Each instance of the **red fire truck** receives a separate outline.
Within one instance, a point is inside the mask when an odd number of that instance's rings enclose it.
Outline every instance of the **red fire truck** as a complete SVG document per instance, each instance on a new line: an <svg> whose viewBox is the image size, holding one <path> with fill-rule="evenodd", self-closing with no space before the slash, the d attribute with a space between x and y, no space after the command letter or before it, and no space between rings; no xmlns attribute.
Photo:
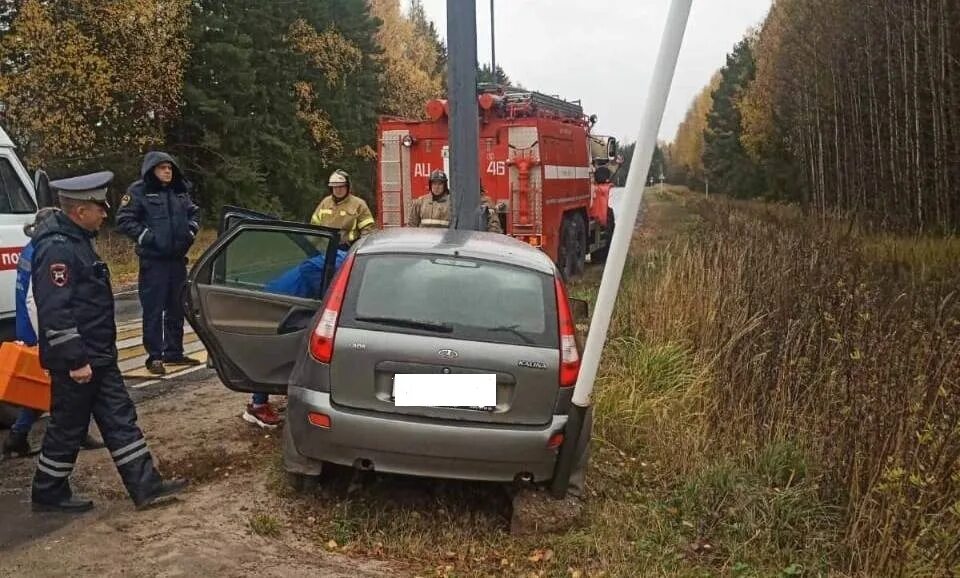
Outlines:
<svg viewBox="0 0 960 578"><path fill-rule="evenodd" d="M592 263L605 260L614 227L613 213L608 203L611 178L619 165L616 139L590 133L597 117L586 117L578 100L573 102L535 92L497 86L482 86L478 92L480 184L495 206L505 233L542 249L556 262L564 275L569 278L582 273L588 254ZM379 228L406 226L412 200L428 193L428 176L439 167L449 174L448 110L446 101L437 99L426 103L427 121L383 116L378 124L379 151L376 190L377 219Z"/></svg>

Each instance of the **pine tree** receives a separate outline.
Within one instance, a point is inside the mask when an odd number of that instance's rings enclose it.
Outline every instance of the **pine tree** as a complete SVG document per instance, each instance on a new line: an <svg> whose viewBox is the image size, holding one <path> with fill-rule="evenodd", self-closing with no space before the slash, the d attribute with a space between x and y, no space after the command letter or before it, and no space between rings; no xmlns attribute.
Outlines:
<svg viewBox="0 0 960 578"><path fill-rule="evenodd" d="M500 65L497 65L496 74L493 73L490 64L484 64L478 67L477 72L477 80L478 84L497 84L508 87L513 86L511 79L504 71Z"/></svg>
<svg viewBox="0 0 960 578"><path fill-rule="evenodd" d="M307 219L314 206L327 192L327 177L335 167L350 171L354 190L363 195L372 189L371 159L380 94L378 58L381 52L375 41L376 22L371 18L363 0L270 3L251 0L200 0L194 4L190 37L195 48L186 75L182 120L172 129L170 144L180 155L199 189L198 199L207 210L214 211L225 204L237 204L301 220Z"/></svg>
<svg viewBox="0 0 960 578"><path fill-rule="evenodd" d="M704 136L705 143L703 161L707 176L716 190L738 197L748 197L760 195L763 190L763 177L761 172L746 152L741 141L743 130L739 106L742 94L754 78L756 70L750 37L738 43L732 53L728 55L726 65L721 71L719 84L712 94L712 107L708 116L707 129Z"/></svg>

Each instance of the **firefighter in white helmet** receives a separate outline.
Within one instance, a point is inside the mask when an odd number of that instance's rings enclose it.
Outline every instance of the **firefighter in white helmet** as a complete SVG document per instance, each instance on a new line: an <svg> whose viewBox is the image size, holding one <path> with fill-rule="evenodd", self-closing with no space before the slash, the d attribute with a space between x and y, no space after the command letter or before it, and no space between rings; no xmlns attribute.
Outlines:
<svg viewBox="0 0 960 578"><path fill-rule="evenodd" d="M338 229L341 231L340 243L341 247L348 247L361 237L367 235L375 229L375 221L369 208L364 200L351 193L349 174L339 169L332 173L328 181L330 194L321 200L311 218L311 224Z"/></svg>
<svg viewBox="0 0 960 578"><path fill-rule="evenodd" d="M421 196L414 201L409 219L409 226L427 228L445 228L449 226L451 217L450 191L446 174L441 170L434 170L429 176L430 194ZM487 218L487 232L503 233L499 219L491 208L492 202L484 193L481 198L481 203Z"/></svg>

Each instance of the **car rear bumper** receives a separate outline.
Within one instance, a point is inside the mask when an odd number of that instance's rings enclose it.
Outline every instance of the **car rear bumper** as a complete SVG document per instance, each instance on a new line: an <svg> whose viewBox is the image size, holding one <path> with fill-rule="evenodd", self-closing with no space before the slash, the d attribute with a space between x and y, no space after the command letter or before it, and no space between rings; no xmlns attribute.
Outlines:
<svg viewBox="0 0 960 578"><path fill-rule="evenodd" d="M364 467L385 473L457 479L508 482L523 474L533 475L533 481L545 481L552 478L558 451L547 447L550 437L564 428L568 416L554 416L550 424L544 427L467 424L463 422L444 422L364 411L355 411L332 405L329 394L290 386L288 393L285 458L287 470L302 473L316 473L316 466L309 461L324 461L350 467ZM323 413L330 418L331 429L323 429L308 423L309 412Z"/></svg>

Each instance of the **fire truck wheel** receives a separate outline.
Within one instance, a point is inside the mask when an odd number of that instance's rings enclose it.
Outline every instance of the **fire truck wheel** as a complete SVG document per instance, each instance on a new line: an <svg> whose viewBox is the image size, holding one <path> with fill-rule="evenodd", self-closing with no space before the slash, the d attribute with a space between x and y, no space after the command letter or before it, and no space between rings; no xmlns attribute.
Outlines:
<svg viewBox="0 0 960 578"><path fill-rule="evenodd" d="M575 276L576 272L575 261L577 252L576 241L576 229L572 218L566 216L562 222L560 234L560 240L557 263L564 281L569 281Z"/></svg>
<svg viewBox="0 0 960 578"><path fill-rule="evenodd" d="M605 262L608 255L610 245L613 237L615 225L615 217L612 209L608 209L607 221L607 225L603 232L603 236L605 243L601 248L591 253L591 263L597 264Z"/></svg>
<svg viewBox="0 0 960 578"><path fill-rule="evenodd" d="M573 216L574 232L574 244L575 248L574 257L574 275L579 276L584 273L586 266L587 245L586 240L587 228L583 217L579 212Z"/></svg>

